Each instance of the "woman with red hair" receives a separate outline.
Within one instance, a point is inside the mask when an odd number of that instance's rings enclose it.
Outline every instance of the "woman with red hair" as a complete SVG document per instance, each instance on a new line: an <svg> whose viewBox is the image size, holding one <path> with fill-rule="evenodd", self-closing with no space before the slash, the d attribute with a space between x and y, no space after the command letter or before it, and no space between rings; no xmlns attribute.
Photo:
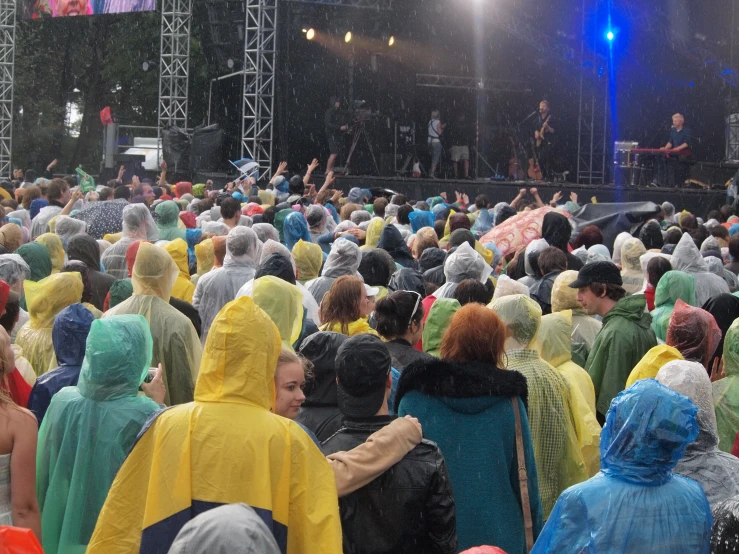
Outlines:
<svg viewBox="0 0 739 554"><path fill-rule="evenodd" d="M517 427L522 440L527 476L529 507L533 528L529 541L536 538L542 526L542 513L534 454L525 406L527 395L526 379L520 373L506 369L505 343L507 336L506 326L494 312L479 304L469 303L456 312L442 338L440 360L420 360L407 366L400 376L395 395L394 405L399 416L408 414L418 418L424 429L424 437L437 443L444 453L455 498L457 521L458 548L462 550L484 544L496 545L511 553L525 553L527 540L519 486L516 438Z"/></svg>

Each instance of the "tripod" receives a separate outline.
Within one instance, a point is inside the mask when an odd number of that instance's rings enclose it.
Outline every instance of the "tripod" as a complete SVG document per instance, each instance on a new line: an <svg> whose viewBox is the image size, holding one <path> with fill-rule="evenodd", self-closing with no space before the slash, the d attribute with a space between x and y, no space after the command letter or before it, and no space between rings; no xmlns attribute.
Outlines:
<svg viewBox="0 0 739 554"><path fill-rule="evenodd" d="M380 174L379 168L372 145L370 141L366 127L366 121L363 119L356 122L354 126L354 133L351 147L345 163L344 171L344 175L349 175L350 164L354 152L362 136L370 153L375 167L376 175Z"/></svg>

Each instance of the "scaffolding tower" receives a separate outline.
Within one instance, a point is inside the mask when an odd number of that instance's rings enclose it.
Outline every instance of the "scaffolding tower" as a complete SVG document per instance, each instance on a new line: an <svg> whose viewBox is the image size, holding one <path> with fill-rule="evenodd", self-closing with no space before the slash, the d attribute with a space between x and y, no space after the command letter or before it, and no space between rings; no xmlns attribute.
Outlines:
<svg viewBox="0 0 739 554"><path fill-rule="evenodd" d="M163 130L170 127L178 127L184 130L187 128L189 87L189 63L192 8L192 0L162 0L160 61L159 74L158 136L161 140Z"/></svg>
<svg viewBox="0 0 739 554"><path fill-rule="evenodd" d="M15 0L0 0L0 176L11 178L12 174L11 158L12 146L13 98L14 60L15 48L15 27L16 5Z"/></svg>

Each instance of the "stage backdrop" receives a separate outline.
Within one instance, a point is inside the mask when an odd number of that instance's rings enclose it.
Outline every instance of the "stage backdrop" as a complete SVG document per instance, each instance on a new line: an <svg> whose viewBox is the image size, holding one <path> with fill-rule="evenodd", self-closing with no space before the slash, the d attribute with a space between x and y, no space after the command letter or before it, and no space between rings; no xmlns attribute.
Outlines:
<svg viewBox="0 0 739 554"><path fill-rule="evenodd" d="M149 11L157 10L156 0L22 0L23 4L22 14L24 19L36 19L48 17L62 17L84 15L110 14Z"/></svg>

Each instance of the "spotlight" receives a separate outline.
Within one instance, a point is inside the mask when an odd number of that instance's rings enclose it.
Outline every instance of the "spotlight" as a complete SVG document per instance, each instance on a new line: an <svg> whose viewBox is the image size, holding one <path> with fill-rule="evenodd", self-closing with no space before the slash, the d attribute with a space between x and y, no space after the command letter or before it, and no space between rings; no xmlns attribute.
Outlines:
<svg viewBox="0 0 739 554"><path fill-rule="evenodd" d="M615 36L614 32L612 30L608 30L610 31L607 31L605 36L608 41L610 42L614 40Z"/></svg>
<svg viewBox="0 0 739 554"><path fill-rule="evenodd" d="M350 43L352 39L352 32L350 31L348 31L345 35L344 39L345 43Z"/></svg>
<svg viewBox="0 0 739 554"><path fill-rule="evenodd" d="M388 46L392 47L395 43L395 39L394 36L390 36L389 40L388 41Z"/></svg>
<svg viewBox="0 0 739 554"><path fill-rule="evenodd" d="M304 29L303 31L306 36L306 39L310 41L314 39L316 31L312 28L310 28L306 30Z"/></svg>
<svg viewBox="0 0 739 554"><path fill-rule="evenodd" d="M154 68L154 62L147 60L143 61L141 68L142 67L143 72L148 72L149 70Z"/></svg>
<svg viewBox="0 0 739 554"><path fill-rule="evenodd" d="M229 58L226 63L226 64L229 69L233 69L234 65L234 60L231 58Z"/></svg>

